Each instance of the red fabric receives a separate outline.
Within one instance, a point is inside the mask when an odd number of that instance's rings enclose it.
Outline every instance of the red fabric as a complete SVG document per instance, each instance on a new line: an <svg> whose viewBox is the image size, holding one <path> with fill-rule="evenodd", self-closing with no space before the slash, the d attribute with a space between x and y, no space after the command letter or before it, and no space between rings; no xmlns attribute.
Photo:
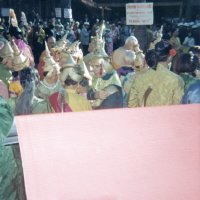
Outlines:
<svg viewBox="0 0 200 200"><path fill-rule="evenodd" d="M55 93L50 96L49 97L49 101L55 112L60 113L58 112L62 112L61 106L59 102L59 92L57 92ZM66 103L64 103L63 108L63 112L72 112L72 111L68 104Z"/></svg>
<svg viewBox="0 0 200 200"><path fill-rule="evenodd" d="M134 200L200 200L200 194L200 105L187 105L183 106L177 106L150 108L126 109L106 110L98 111L40 115L26 116L21 116L17 117L17 127L24 171L27 199L32 200Z"/></svg>
<svg viewBox="0 0 200 200"><path fill-rule="evenodd" d="M43 74L44 70L43 72L43 67L45 63L44 61L40 61L37 68L38 69L38 73L41 81L42 79L43 81L44 76Z"/></svg>

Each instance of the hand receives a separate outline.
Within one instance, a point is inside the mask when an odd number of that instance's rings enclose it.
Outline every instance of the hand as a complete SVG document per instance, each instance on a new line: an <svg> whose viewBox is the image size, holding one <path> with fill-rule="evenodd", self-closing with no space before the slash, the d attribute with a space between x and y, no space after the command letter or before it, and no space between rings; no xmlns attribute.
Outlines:
<svg viewBox="0 0 200 200"><path fill-rule="evenodd" d="M109 93L105 91L101 90L95 93L95 98L103 100L107 98L109 95Z"/></svg>

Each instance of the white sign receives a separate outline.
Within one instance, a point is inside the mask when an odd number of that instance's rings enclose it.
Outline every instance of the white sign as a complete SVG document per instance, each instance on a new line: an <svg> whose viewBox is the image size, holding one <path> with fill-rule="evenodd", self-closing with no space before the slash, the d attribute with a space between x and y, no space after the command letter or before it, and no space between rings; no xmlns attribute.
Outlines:
<svg viewBox="0 0 200 200"><path fill-rule="evenodd" d="M153 23L153 3L128 3L130 4L126 4L126 24L129 25L152 25Z"/></svg>
<svg viewBox="0 0 200 200"><path fill-rule="evenodd" d="M64 9L64 18L70 18L71 20L72 16L72 9Z"/></svg>
<svg viewBox="0 0 200 200"><path fill-rule="evenodd" d="M61 8L55 8L55 12L56 18L61 18L62 17L61 12Z"/></svg>

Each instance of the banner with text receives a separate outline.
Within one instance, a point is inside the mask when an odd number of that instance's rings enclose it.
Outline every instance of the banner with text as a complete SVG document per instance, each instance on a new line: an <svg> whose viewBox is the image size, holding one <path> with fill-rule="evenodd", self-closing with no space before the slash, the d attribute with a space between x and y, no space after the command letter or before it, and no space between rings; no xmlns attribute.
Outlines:
<svg viewBox="0 0 200 200"><path fill-rule="evenodd" d="M64 10L64 18L68 18L71 19L72 17L72 9L66 8Z"/></svg>
<svg viewBox="0 0 200 200"><path fill-rule="evenodd" d="M129 3L127 4L126 5L126 24L129 25L152 25L153 23L153 3Z"/></svg>
<svg viewBox="0 0 200 200"><path fill-rule="evenodd" d="M55 8L55 12L56 18L61 18L62 16L61 12L61 8Z"/></svg>

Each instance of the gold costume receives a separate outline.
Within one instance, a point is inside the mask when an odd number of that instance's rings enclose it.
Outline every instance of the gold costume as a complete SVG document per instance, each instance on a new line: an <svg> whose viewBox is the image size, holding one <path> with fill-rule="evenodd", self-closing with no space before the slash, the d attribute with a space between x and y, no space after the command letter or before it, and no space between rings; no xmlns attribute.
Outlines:
<svg viewBox="0 0 200 200"><path fill-rule="evenodd" d="M146 106L155 106L168 105L179 104L184 93L184 83L181 77L170 71L161 64L159 63L157 67L157 70L150 69L148 70L144 73L139 76L135 77L133 84L130 91L128 102L128 107L140 107L144 105L144 97L145 93L150 87L152 90L149 95L146 102Z"/></svg>

